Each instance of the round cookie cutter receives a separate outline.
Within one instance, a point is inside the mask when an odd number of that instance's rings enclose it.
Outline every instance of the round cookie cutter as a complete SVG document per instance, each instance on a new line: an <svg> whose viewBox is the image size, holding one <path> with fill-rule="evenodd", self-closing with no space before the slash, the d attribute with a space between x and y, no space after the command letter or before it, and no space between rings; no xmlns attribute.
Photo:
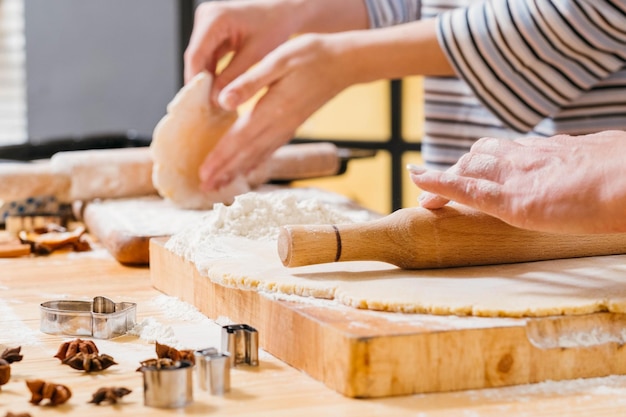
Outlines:
<svg viewBox="0 0 626 417"><path fill-rule="evenodd" d="M193 363L186 361L179 361L172 367L164 367L160 368L151 366L144 366L139 369L143 373L144 389L144 405L157 408L180 408L185 406L193 401L193 392L192 377Z"/></svg>

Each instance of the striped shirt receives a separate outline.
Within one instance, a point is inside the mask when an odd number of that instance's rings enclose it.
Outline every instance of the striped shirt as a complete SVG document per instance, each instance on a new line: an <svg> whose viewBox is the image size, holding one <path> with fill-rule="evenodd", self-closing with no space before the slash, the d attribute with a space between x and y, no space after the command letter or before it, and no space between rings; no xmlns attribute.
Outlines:
<svg viewBox="0 0 626 417"><path fill-rule="evenodd" d="M626 130L626 0L421 0L366 0L372 28L404 23L422 18L437 17L439 42L459 77L426 77L424 81L425 97L425 134L422 140L422 153L427 166L444 169L454 163L480 137L516 138L526 136L551 136L557 134L582 134L611 129Z"/></svg>

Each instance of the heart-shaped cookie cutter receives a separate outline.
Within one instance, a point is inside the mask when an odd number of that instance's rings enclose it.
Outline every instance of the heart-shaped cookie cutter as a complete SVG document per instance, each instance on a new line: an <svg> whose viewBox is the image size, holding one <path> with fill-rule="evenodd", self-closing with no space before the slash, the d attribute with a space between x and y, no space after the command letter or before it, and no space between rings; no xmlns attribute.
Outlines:
<svg viewBox="0 0 626 417"><path fill-rule="evenodd" d="M91 301L57 300L44 302L40 306L41 319L40 324L40 330L45 333L52 334L60 334L74 336L89 336L99 339L108 339L123 335L136 325L136 303L122 302L116 303L106 297L98 296Z"/></svg>

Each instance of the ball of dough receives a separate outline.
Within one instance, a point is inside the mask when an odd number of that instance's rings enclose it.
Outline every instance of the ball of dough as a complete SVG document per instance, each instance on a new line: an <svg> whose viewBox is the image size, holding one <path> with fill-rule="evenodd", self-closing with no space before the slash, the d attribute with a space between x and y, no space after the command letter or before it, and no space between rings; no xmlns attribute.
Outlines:
<svg viewBox="0 0 626 417"><path fill-rule="evenodd" d="M167 106L167 113L159 122L154 130L151 146L151 152L154 163L152 175L152 181L159 194L182 208L193 209L211 209L216 202L230 204L237 195L250 191L246 177L238 176L228 185L215 192L206 193L201 190L198 172L202 162L237 118L237 112L227 111L210 104L209 97L213 78L208 72L202 72L183 87Z"/></svg>

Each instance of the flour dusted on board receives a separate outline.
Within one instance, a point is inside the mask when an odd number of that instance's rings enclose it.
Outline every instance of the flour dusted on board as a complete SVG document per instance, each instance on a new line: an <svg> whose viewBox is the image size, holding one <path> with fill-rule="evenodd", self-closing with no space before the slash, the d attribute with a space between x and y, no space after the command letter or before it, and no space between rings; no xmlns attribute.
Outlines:
<svg viewBox="0 0 626 417"><path fill-rule="evenodd" d="M216 204L211 212L207 213L201 220L173 236L165 245L169 250L189 260L194 260L194 254L199 247L212 249L212 253L219 257L220 246L215 243L216 238L238 237L254 240L276 240L281 226L301 224L344 224L372 220L374 215L370 212L362 209L355 209L346 198L313 190L278 190L269 192L250 192L236 197L232 205Z"/></svg>
<svg viewBox="0 0 626 417"><path fill-rule="evenodd" d="M348 216L331 208L328 204L316 199L308 199L300 201L295 195L275 192L267 194L249 193L238 197L233 205L227 206L219 204L214 207L215 219L209 226L208 231L212 234L244 237L257 240L272 239L277 238L280 226L292 224L315 224L338 223L351 223L352 221Z"/></svg>

